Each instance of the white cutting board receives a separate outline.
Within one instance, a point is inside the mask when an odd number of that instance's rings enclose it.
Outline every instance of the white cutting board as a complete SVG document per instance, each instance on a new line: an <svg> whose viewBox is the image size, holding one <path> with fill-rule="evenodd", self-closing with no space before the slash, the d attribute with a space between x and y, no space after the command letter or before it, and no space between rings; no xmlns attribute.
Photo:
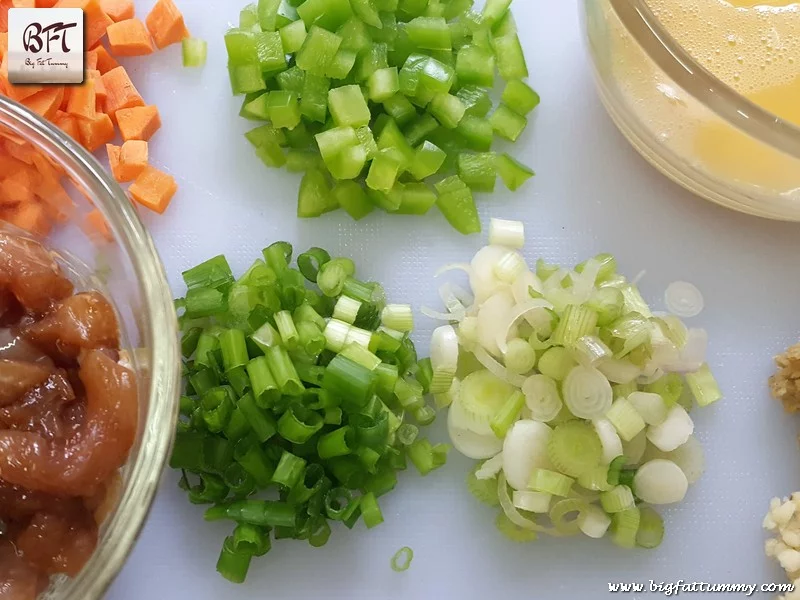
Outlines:
<svg viewBox="0 0 800 600"><path fill-rule="evenodd" d="M667 533L662 547L651 551L624 551L606 541L545 539L523 546L507 541L494 529L494 511L478 504L462 485L471 462L453 455L445 468L424 479L409 470L395 491L381 500L386 522L376 529L335 530L327 547L313 550L306 542L279 541L265 558L254 560L246 585L230 585L214 572L219 549L231 526L202 521L203 508L189 505L173 472L166 472L150 517L132 556L108 594L108 600L173 599L299 599L323 597L355 599L475 599L491 597L594 600L608 597L608 582L703 581L714 583L756 583L785 580L782 572L764 557L761 523L771 497L800 490L800 455L796 438L799 420L786 416L766 388L774 354L798 339L800 320L799 227L740 215L699 200L664 178L639 157L616 130L597 99L579 31L578 8L573 1L516 0L514 7L534 85L542 95L542 106L514 151L540 174L516 195L502 190L479 198L484 224L493 216L526 221L529 256L572 265L603 250L614 253L627 276L648 270L641 284L646 300L663 309L663 291L670 282L683 278L701 287L708 308L690 324L709 329L709 358L726 399L696 415L697 432L707 451L708 471L679 507L665 511ZM151 145L152 160L174 174L182 187L165 216L145 214L177 296L183 293L180 271L214 255L225 252L235 270L243 270L271 241L288 240L301 250L314 244L354 258L365 278L383 281L392 301L436 305L434 272L445 263L467 260L486 238L459 236L437 213L421 218L375 214L357 225L341 212L301 223L294 217L298 175L263 168L242 135L249 125L237 117L240 101L229 94L223 35L229 23L236 23L243 0L183 0L179 2L192 33L209 41L209 61L202 71L182 69L179 47L127 62L144 97L160 106L164 126ZM404 545L416 551L410 571L399 575L390 569L390 557ZM415 340L424 353L433 323L420 316ZM438 423L432 437L444 439L443 423ZM153 0L136 0L141 14Z"/></svg>

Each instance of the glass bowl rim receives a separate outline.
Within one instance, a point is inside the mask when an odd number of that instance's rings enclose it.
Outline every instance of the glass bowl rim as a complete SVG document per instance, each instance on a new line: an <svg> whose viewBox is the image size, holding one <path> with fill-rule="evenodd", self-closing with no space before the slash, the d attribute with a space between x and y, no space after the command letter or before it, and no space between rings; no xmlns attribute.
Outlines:
<svg viewBox="0 0 800 600"><path fill-rule="evenodd" d="M692 57L665 28L649 6L647 0L607 0L625 28L637 42L642 50L669 78L722 119L759 141L800 160L800 128L753 103L715 76Z"/></svg>
<svg viewBox="0 0 800 600"><path fill-rule="evenodd" d="M82 186L104 218L130 263L149 319L143 324L141 333L146 348L147 364L142 366L149 371L149 388L145 396L148 400L146 419L139 423L138 455L127 463L127 479L116 508L103 525L97 549L81 573L55 590L56 597L66 600L97 600L103 595L123 566L143 527L155 496L173 442L179 407L180 353L177 335L177 320L165 270L154 244L127 195L95 158L73 139L42 117L7 97L0 96L0 123L32 143L60 164L73 179Z"/></svg>

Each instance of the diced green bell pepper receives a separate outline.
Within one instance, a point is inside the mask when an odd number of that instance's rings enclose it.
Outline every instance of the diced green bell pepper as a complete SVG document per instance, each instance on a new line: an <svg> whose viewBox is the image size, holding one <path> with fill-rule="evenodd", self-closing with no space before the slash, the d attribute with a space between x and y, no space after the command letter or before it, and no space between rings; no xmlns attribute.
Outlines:
<svg viewBox="0 0 800 600"><path fill-rule="evenodd" d="M533 170L519 162L509 155L505 153L497 156L496 165L497 171L507 188L512 191L516 191L529 179L535 175Z"/></svg>
<svg viewBox="0 0 800 600"><path fill-rule="evenodd" d="M430 0L429 3L422 16L431 17L444 18L444 7L440 0Z"/></svg>
<svg viewBox="0 0 800 600"><path fill-rule="evenodd" d="M289 0L281 0L277 13L276 20L276 28L280 29L288 25L293 22L300 20L296 7L299 3L294 3Z"/></svg>
<svg viewBox="0 0 800 600"><path fill-rule="evenodd" d="M328 109L328 95L330 87L330 80L324 77L306 73L302 91L300 104L301 114L309 119L323 123L326 121Z"/></svg>
<svg viewBox="0 0 800 600"><path fill-rule="evenodd" d="M307 34L305 23L301 20L297 20L285 26L280 29L280 34L284 51L288 54L293 54L301 49L306 38Z"/></svg>
<svg viewBox="0 0 800 600"><path fill-rule="evenodd" d="M251 30L255 24L261 31L259 23L258 8L255 3L251 3L240 11L239 22L239 29Z"/></svg>
<svg viewBox="0 0 800 600"><path fill-rule="evenodd" d="M398 93L383 102L383 106L386 113L394 119L399 126L403 126L413 120L417 115L416 109L404 95Z"/></svg>
<svg viewBox="0 0 800 600"><path fill-rule="evenodd" d="M259 61L255 35L253 32L235 28L227 31L224 37L228 58L228 66L242 66L257 65Z"/></svg>
<svg viewBox="0 0 800 600"><path fill-rule="evenodd" d="M259 0L257 10L259 24L263 32L274 32L277 28L277 20L278 10L281 4L281 0Z"/></svg>
<svg viewBox="0 0 800 600"><path fill-rule="evenodd" d="M454 68L434 58L430 57L424 63L421 70L419 78L419 86L422 91L428 91L432 93L448 93L452 88L456 79L456 74Z"/></svg>
<svg viewBox="0 0 800 600"><path fill-rule="evenodd" d="M270 119L274 127L291 129L297 126L300 122L301 116L297 93L283 90L277 90L269 93L269 97L268 102Z"/></svg>
<svg viewBox="0 0 800 600"><path fill-rule="evenodd" d="M351 7L358 18L366 24L376 28L382 28L382 23L378 11L371 1L372 0L350 0Z"/></svg>
<svg viewBox="0 0 800 600"><path fill-rule="evenodd" d="M362 20L356 17L352 17L336 32L343 40L340 49L352 50L357 53L365 50L371 45L372 41L370 37L366 26Z"/></svg>
<svg viewBox="0 0 800 600"><path fill-rule="evenodd" d="M327 177L323 171L319 169L311 169L306 172L301 181L298 196L297 216L300 218L314 218L338 208L338 203L332 193Z"/></svg>
<svg viewBox="0 0 800 600"><path fill-rule="evenodd" d="M415 154L413 149L409 144L394 120L388 119L382 128L377 140L377 145L380 150L393 150L397 152L399 157L400 169L403 170L407 168L413 160Z"/></svg>
<svg viewBox="0 0 800 600"><path fill-rule="evenodd" d="M358 221L370 214L374 209L374 204L370 202L362 186L355 182L347 180L337 182L333 189L332 193L336 199L340 207L344 209L354 220Z"/></svg>
<svg viewBox="0 0 800 600"><path fill-rule="evenodd" d="M390 11L381 11L379 14L381 21L381 28L368 27L369 34L374 42L379 43L384 43L391 48L396 40L398 27L395 13Z"/></svg>
<svg viewBox="0 0 800 600"><path fill-rule="evenodd" d="M539 94L524 82L517 80L512 80L507 83L502 95L502 102L506 105L513 108L515 112L521 115L526 115L538 106L540 102Z"/></svg>
<svg viewBox="0 0 800 600"><path fill-rule="evenodd" d="M244 135L256 149L256 154L266 166L278 168L284 165L286 161L286 157L282 147L286 141L285 135L279 130L270 125L265 125L249 131Z"/></svg>
<svg viewBox="0 0 800 600"><path fill-rule="evenodd" d="M426 140L416 149L414 158L411 163L409 171L414 178L421 181L439 172L446 159L446 153L434 144Z"/></svg>
<svg viewBox="0 0 800 600"><path fill-rule="evenodd" d="M492 103L488 89L468 85L462 87L456 92L456 96L463 102L466 108L466 114L478 117L484 117L488 114L492 107Z"/></svg>
<svg viewBox="0 0 800 600"><path fill-rule="evenodd" d="M320 157L317 153L292 149L286 153L286 162L285 166L288 171L293 172L305 172L311 169L319 169L322 165Z"/></svg>
<svg viewBox="0 0 800 600"><path fill-rule="evenodd" d="M366 187L366 193L369 200L374 206L390 213L395 213L399 208L402 202L402 192L403 184L397 182L390 192L386 193Z"/></svg>
<svg viewBox="0 0 800 600"><path fill-rule="evenodd" d="M462 16L473 7L475 0L450 0L445 6L443 16L448 22Z"/></svg>
<svg viewBox="0 0 800 600"><path fill-rule="evenodd" d="M426 55L420 54L411 54L408 58L401 69L399 75L400 89L401 93L407 97L414 97L417 93L422 71L425 65L430 58Z"/></svg>
<svg viewBox="0 0 800 600"><path fill-rule="evenodd" d="M366 151L367 159L370 160L374 157L378 150L378 147L371 129L367 126L364 126L356 129L356 135L360 144L364 149Z"/></svg>
<svg viewBox="0 0 800 600"><path fill-rule="evenodd" d="M491 24L496 22L504 16L508 11L511 4L512 0L487 0L482 13L484 21Z"/></svg>
<svg viewBox="0 0 800 600"><path fill-rule="evenodd" d="M269 120L268 99L268 93L257 93L246 95L242 108L239 114L243 117L250 120L260 120L265 121Z"/></svg>
<svg viewBox="0 0 800 600"><path fill-rule="evenodd" d="M472 35L471 44L487 51L494 52L494 42L492 37L490 28L487 26L482 26L475 30Z"/></svg>
<svg viewBox="0 0 800 600"><path fill-rule="evenodd" d="M280 70L286 68L286 60L280 33L274 32L269 32L255 33L254 35L259 64L263 73L267 73Z"/></svg>
<svg viewBox="0 0 800 600"><path fill-rule="evenodd" d="M450 94L440 93L435 96L431 102L429 107L429 111L439 122L444 127L448 129L455 129L465 115L466 108L459 98Z"/></svg>
<svg viewBox="0 0 800 600"><path fill-rule="evenodd" d="M456 65L456 73L460 84L475 84L481 86L490 87L494 84L495 68L495 56L489 51L476 45L468 45L463 47L458 51Z"/></svg>
<svg viewBox="0 0 800 600"><path fill-rule="evenodd" d="M343 126L324 131L316 135L315 138L324 162L327 164L331 164L336 156L345 149L360 144L354 128L347 126Z"/></svg>
<svg viewBox="0 0 800 600"><path fill-rule="evenodd" d="M401 168L401 162L391 148L379 152L372 161L366 181L367 186L371 189L382 192L387 193L394 187Z"/></svg>
<svg viewBox="0 0 800 600"><path fill-rule="evenodd" d="M495 132L502 137L510 141L515 142L527 126L527 118L518 114L503 104L501 104L490 118L490 122Z"/></svg>
<svg viewBox="0 0 800 600"><path fill-rule="evenodd" d="M398 10L401 14L402 20L408 21L422 15L425 11L429 3L429 0L399 0L398 5Z"/></svg>
<svg viewBox="0 0 800 600"><path fill-rule="evenodd" d="M501 77L506 80L523 79L529 76L528 70L523 50L519 39L517 33L513 33L502 37L499 37L494 40L495 50L499 72Z"/></svg>
<svg viewBox="0 0 800 600"><path fill-rule="evenodd" d="M426 113L417 118L413 123L408 126L404 132L407 140L410 145L415 146L421 142L431 133L439 127L439 123L434 117Z"/></svg>
<svg viewBox="0 0 800 600"><path fill-rule="evenodd" d="M397 10L399 5L399 0L374 0L374 5L378 11L393 12Z"/></svg>
<svg viewBox="0 0 800 600"><path fill-rule="evenodd" d="M508 11L501 19L492 25L492 34L496 37L503 37L513 33L517 33L517 26L512 12Z"/></svg>
<svg viewBox="0 0 800 600"><path fill-rule="evenodd" d="M404 185L399 191L401 199L400 205L396 211L397 214L420 215L426 214L433 206L437 201L436 193L424 183L409 183Z"/></svg>
<svg viewBox="0 0 800 600"><path fill-rule="evenodd" d="M328 67L337 53L342 41L341 37L314 24L309 31L302 47L295 56L296 65L308 73L320 76L325 76Z"/></svg>
<svg viewBox="0 0 800 600"><path fill-rule="evenodd" d="M482 153L468 154L464 153L459 155L457 163L458 174L462 181L474 191L490 193L494 191L496 183L497 170L495 165L496 157L495 153Z"/></svg>
<svg viewBox="0 0 800 600"><path fill-rule="evenodd" d="M491 124L488 120L468 114L465 114L464 118L460 122L457 130L463 137L468 148L477 151L486 151L490 150L493 142L493 129Z"/></svg>
<svg viewBox="0 0 800 600"><path fill-rule="evenodd" d="M288 146L292 148L303 150L310 148L314 142L314 138L305 123L301 121L295 128L285 130L285 134Z"/></svg>
<svg viewBox="0 0 800 600"><path fill-rule="evenodd" d="M338 180L352 180L359 176L364 168L367 160L367 153L361 143L344 149L328 164L329 171L334 178Z"/></svg>
<svg viewBox="0 0 800 600"><path fill-rule="evenodd" d="M450 224L458 231L463 234L479 233L481 229L480 221L472 193L467 185L457 176L451 176L437 183L435 187L439 195L436 201L437 206Z"/></svg>
<svg viewBox="0 0 800 600"><path fill-rule="evenodd" d="M397 67L390 67L376 70L370 77L368 81L370 100L377 103L382 103L389 99L399 92L399 77Z"/></svg>
<svg viewBox="0 0 800 600"><path fill-rule="evenodd" d="M410 21L406 26L406 30L410 39L418 48L434 50L450 50L452 47L452 42L451 33L446 21L443 17L417 17Z"/></svg>
<svg viewBox="0 0 800 600"><path fill-rule="evenodd" d="M382 43L371 44L364 52L359 55L355 71L355 76L358 81L366 81L376 70L388 67L388 58L387 60L388 50L387 45Z"/></svg>
<svg viewBox="0 0 800 600"><path fill-rule="evenodd" d="M306 0L297 9L297 13L309 29L313 24L324 28L332 32L335 31L354 15L349 0Z"/></svg>
<svg viewBox="0 0 800 600"><path fill-rule="evenodd" d="M340 49L336 54L327 69L326 76L332 79L342 80L348 77L354 66L357 58L357 54L354 50Z"/></svg>
<svg viewBox="0 0 800 600"><path fill-rule="evenodd" d="M390 47L388 56L389 60L392 65L403 65L410 55L420 52L418 47L412 42L404 25L398 27L396 35Z"/></svg>
<svg viewBox="0 0 800 600"><path fill-rule="evenodd" d="M262 76L261 69L257 63L246 65L232 65L228 67L229 71L229 75L232 91L234 95L246 94L256 92L267 89L267 87Z"/></svg>
<svg viewBox="0 0 800 600"><path fill-rule="evenodd" d="M448 23L451 33L452 44L454 49L459 49L470 42L471 32L467 26L463 21L459 20Z"/></svg>
<svg viewBox="0 0 800 600"><path fill-rule="evenodd" d="M328 103L330 112L336 124L340 126L346 126L359 127L370 124L371 114L367 103L362 93L361 88L357 85L349 85L329 90Z"/></svg>
<svg viewBox="0 0 800 600"><path fill-rule="evenodd" d="M291 91L297 93L298 95L302 94L305 82L306 74L303 70L299 69L297 66L293 66L285 71L283 71L276 76L276 80L278 87L282 90Z"/></svg>

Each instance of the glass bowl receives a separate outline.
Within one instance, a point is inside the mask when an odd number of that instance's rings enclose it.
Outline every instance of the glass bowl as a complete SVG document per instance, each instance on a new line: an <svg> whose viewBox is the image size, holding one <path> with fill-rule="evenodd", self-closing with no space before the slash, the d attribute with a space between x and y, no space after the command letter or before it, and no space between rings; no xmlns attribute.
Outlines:
<svg viewBox="0 0 800 600"><path fill-rule="evenodd" d="M620 130L643 157L670 178L696 194L724 206L753 215L789 221L800 221L800 129L757 105L736 91L737 72L725 72L725 81L716 77L693 57L666 29L646 0L582 0L582 25L600 96L608 112ZM718 48L715 53L724 58L733 52L732 48ZM720 47L727 43L735 46L735 37L727 41L720 39ZM798 56L781 58L791 63L800 60ZM707 55L703 60L712 65L716 57Z"/></svg>
<svg viewBox="0 0 800 600"><path fill-rule="evenodd" d="M137 373L139 396L139 431L127 463L122 470L120 490L104 506L107 516L101 525L98 547L78 577L56 579L42 597L61 600L96 600L102 596L122 566L138 535L151 505L172 442L178 411L180 363L175 312L163 267L151 239L126 195L95 159L76 142L45 120L5 97L0 98L0 144L16 143L27 154L22 158L45 157L61 176L64 193L50 201L47 219L28 218L27 222L60 257L75 281L76 288L87 287L101 289L113 303L119 315L122 345ZM24 219L12 208L0 205L0 225L3 218L18 226ZM94 226L87 226L87 216L94 211ZM4 146L3 157L8 160L9 150Z"/></svg>

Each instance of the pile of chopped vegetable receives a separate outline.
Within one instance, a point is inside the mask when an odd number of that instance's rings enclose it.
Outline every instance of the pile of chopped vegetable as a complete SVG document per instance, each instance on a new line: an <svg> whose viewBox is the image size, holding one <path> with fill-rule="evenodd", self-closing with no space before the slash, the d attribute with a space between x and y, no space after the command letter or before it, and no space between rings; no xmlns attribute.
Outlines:
<svg viewBox="0 0 800 600"><path fill-rule="evenodd" d="M651 506L679 502L705 469L702 449L693 435L692 405L707 406L722 396L705 360L707 336L703 329L689 329L673 314L653 314L635 285L617 273L615 258L604 253L569 270L539 260L531 271L519 251L524 245L523 223L492 219L489 245L478 252L469 265L452 265L446 269L464 269L469 275L471 292L447 283L440 291L447 313L422 312L452 323L435 329L431 343L432 379L431 390L440 408L448 407L448 430L454 447L469 458L482 460L468 479L468 486L479 499L502 508L496 525L518 542L535 539L537 532L560 536L581 533L597 539L609 534L618 546L651 548L661 544L664 521Z"/></svg>
<svg viewBox="0 0 800 600"><path fill-rule="evenodd" d="M266 554L273 538L304 539L317 548L325 544L331 532L329 521L341 521L351 529L361 517L369 529L383 522L377 498L396 487L397 471L405 469L408 458L423 476L445 463L448 445L431 443L419 435L418 425L426 426L435 420L435 410L424 401L433 377L429 359L419 361L409 335L413 327L411 306L387 304L381 285L356 280L353 260L331 257L323 250L315 247L297 257L297 268L291 268L292 246L282 241L263 250L264 260L258 260L236 281L224 256L218 256L183 273L188 292L179 301L186 386L171 466L182 471L181 485L193 503L212 504L205 516L208 521L227 519L236 523L232 535L225 540L217 568L224 577L237 583L244 580L252 557Z"/></svg>
<svg viewBox="0 0 800 600"><path fill-rule="evenodd" d="M190 47L191 64L203 64L206 44L199 40L191 40L182 15L172 0L158 0L144 21L136 18L133 0L38 0L29 3L6 2L0 3L0 33L7 32L7 11L14 6L81 8L85 13L86 51L85 57L86 77L81 85L16 85L9 82L6 67L0 76L0 92L49 120L92 153L106 145L112 174L118 182L133 182L128 191L131 197L140 204L160 213L164 211L177 190L173 177L148 164L148 141L162 124L157 106L146 104L134 85L126 69L117 62L116 58L146 55L172 44L182 42ZM16 135L4 132L0 152L0 218L39 235L46 235L53 225L73 216L75 206L61 184L61 173L48 161L39 156L36 149ZM100 212L94 210L84 219L89 229L111 237ZM0 41L0 58L7 54L7 37L4 33ZM118 132L123 142L121 146L112 144Z"/></svg>
<svg viewBox="0 0 800 600"><path fill-rule="evenodd" d="M299 188L298 217L316 217L342 207L356 221L377 207L391 213L423 215L436 205L453 227L465 234L479 232L481 227L472 192L493 192L498 173L508 189L516 190L534 173L507 154L491 152L495 136L515 142L528 124L526 115L539 104L539 95L524 82L528 70L508 0L489 0L481 13L472 10L474 0L263 0L242 10L239 25L225 35L233 94L245 96L240 115L248 120L270 121L246 134L260 159L268 166L305 173ZM491 93L497 71L505 82L500 104L492 111Z"/></svg>

